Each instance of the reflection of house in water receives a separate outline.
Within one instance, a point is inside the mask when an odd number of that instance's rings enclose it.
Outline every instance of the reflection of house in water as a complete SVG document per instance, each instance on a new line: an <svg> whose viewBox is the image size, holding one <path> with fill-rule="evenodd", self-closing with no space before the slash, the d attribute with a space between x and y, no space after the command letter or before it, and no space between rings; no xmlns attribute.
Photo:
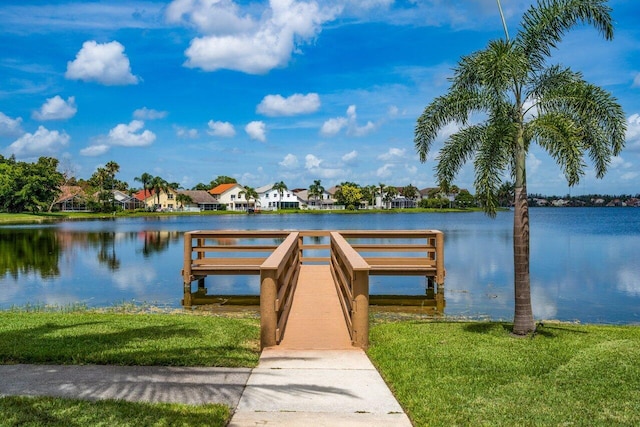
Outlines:
<svg viewBox="0 0 640 427"><path fill-rule="evenodd" d="M142 254L147 257L153 254L162 252L168 249L171 242L174 242L180 239L181 233L177 231L141 231L137 233L139 239L143 241Z"/></svg>

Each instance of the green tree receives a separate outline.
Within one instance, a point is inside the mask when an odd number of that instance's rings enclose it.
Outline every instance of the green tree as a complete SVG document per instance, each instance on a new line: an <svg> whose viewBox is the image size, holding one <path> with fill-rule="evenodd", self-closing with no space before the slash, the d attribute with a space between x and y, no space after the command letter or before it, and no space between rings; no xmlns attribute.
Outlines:
<svg viewBox="0 0 640 427"><path fill-rule="evenodd" d="M417 199L419 195L419 191L417 187L416 187L411 184L409 184L402 189L402 195L408 199L412 200L416 200Z"/></svg>
<svg viewBox="0 0 640 427"><path fill-rule="evenodd" d="M179 193L176 197L176 202L180 204L180 208L183 208L185 204L189 204L193 203L193 201L192 197L188 195L183 193Z"/></svg>
<svg viewBox="0 0 640 427"><path fill-rule="evenodd" d="M309 197L313 197L316 201L316 205L317 205L318 199L321 198L325 190L323 186L321 184L321 180L314 180L314 182L309 188L308 193Z"/></svg>
<svg viewBox="0 0 640 427"><path fill-rule="evenodd" d="M338 203L343 205L349 210L355 210L359 205L362 198L362 191L357 184L351 183L343 183L338 190L335 195Z"/></svg>
<svg viewBox="0 0 640 427"><path fill-rule="evenodd" d="M456 207L460 208L465 209L474 205L475 199L473 195L467 190L460 190L456 196L455 201Z"/></svg>
<svg viewBox="0 0 640 427"><path fill-rule="evenodd" d="M244 190L241 191L237 194L242 195L244 195L248 203L252 200L253 200L259 203L259 195L256 190L255 188L248 186L243 186Z"/></svg>
<svg viewBox="0 0 640 427"><path fill-rule="evenodd" d="M272 186L273 190L277 191L279 195L278 208L280 210L281 200L285 191L289 190L288 189L286 185L283 181L281 181L276 183Z"/></svg>
<svg viewBox="0 0 640 427"><path fill-rule="evenodd" d="M529 266L529 219L526 185L526 155L532 143L536 143L553 157L563 170L569 185L575 185L584 173L585 164L583 159L587 154L593 163L598 178L604 176L612 155L617 155L624 146L626 121L622 109L611 94L584 80L581 74L560 66L547 64L551 51L561 40L564 33L579 23L591 24L608 40L613 38L613 25L607 0L541 0L524 14L519 32L513 40L494 40L484 49L462 58L455 69L449 92L430 103L416 122L415 145L420 158L424 162L439 131L449 123L461 124L460 130L448 137L439 155L436 174L441 186L446 188L466 161L474 158L476 196L489 216L495 216L498 203L497 195L505 171L509 171L515 186L514 233L514 287L515 293L514 334L523 335L535 330L531 301ZM468 120L481 112L485 118L481 123L473 124Z"/></svg>
<svg viewBox="0 0 640 427"><path fill-rule="evenodd" d="M397 188L393 186L387 186L384 195L383 200L387 208L390 209L392 205L393 200L398 196L399 192Z"/></svg>
<svg viewBox="0 0 640 427"><path fill-rule="evenodd" d="M151 181L150 185L155 195L157 203L156 204L156 208L160 206L160 194L163 192L167 192L169 188L168 182L159 176L155 176Z"/></svg>
<svg viewBox="0 0 640 427"><path fill-rule="evenodd" d="M150 174L145 172L138 177L135 177L134 180L141 183L143 187L145 197L147 196L147 192L150 188L151 183L154 177Z"/></svg>
<svg viewBox="0 0 640 427"><path fill-rule="evenodd" d="M228 176L222 175L220 175L215 179L210 182L210 188L214 188L221 184L236 183L237 183L237 179Z"/></svg>

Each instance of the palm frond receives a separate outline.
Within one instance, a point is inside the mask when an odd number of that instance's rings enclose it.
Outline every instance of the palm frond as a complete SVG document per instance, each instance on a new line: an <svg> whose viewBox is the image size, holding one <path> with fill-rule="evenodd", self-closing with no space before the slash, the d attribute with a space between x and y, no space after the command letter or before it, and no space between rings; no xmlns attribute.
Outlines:
<svg viewBox="0 0 640 427"><path fill-rule="evenodd" d="M611 9L607 4L607 0L540 0L536 5L532 5L523 16L521 28L516 37L515 41L523 50L534 66L534 68L540 68L543 64L546 57L550 56L552 50L561 40L565 32L579 23L591 24L605 39L609 40L613 38L613 25L611 15Z"/></svg>
<svg viewBox="0 0 640 427"><path fill-rule="evenodd" d="M453 134L446 140L443 147L440 151L437 159L436 174L440 187L444 188L448 187L464 164L471 159L479 146L486 138L486 126L482 125L473 125L464 128Z"/></svg>

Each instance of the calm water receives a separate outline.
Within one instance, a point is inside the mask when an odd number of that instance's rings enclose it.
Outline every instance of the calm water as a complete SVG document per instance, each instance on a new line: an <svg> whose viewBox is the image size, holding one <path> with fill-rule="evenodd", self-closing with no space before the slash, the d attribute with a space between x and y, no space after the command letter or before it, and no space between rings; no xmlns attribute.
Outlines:
<svg viewBox="0 0 640 427"><path fill-rule="evenodd" d="M180 308L181 294L182 232L201 229L438 229L445 232L446 294L446 314L511 320L513 313L512 212L502 212L493 220L480 213L427 214L307 215L257 215L119 219L104 221L75 221L45 225L0 227L0 309L31 303L41 303L62 305L78 302L93 306L106 306L129 301L153 303ZM531 274L533 306L536 318L568 320L597 323L640 323L640 209L628 208L537 208L531 210ZM424 294L424 278L407 277L393 278L371 276L371 292L382 294ZM259 289L257 277L221 276L207 279L207 288L214 293L257 294Z"/></svg>

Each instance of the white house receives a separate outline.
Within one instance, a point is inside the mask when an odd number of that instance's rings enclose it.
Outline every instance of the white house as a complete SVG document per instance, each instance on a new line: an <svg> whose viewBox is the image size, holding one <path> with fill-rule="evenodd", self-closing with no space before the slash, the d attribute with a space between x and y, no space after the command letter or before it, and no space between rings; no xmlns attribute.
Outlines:
<svg viewBox="0 0 640 427"><path fill-rule="evenodd" d="M275 184L270 184L255 189L259 196L259 204L262 210L293 209L298 209L300 204L298 197L290 190L285 190L281 193L277 190L273 188Z"/></svg>
<svg viewBox="0 0 640 427"><path fill-rule="evenodd" d="M314 196L309 196L308 190L305 189L300 191L295 192L295 194L302 205L306 205L308 209L316 210L319 209L334 209L335 201L331 196L326 190L320 195L318 197Z"/></svg>
<svg viewBox="0 0 640 427"><path fill-rule="evenodd" d="M247 201L244 191L244 187L237 183L229 183L227 184L221 184L210 190L209 192L217 202L222 205L226 205L227 210L245 211L254 206L255 200Z"/></svg>

